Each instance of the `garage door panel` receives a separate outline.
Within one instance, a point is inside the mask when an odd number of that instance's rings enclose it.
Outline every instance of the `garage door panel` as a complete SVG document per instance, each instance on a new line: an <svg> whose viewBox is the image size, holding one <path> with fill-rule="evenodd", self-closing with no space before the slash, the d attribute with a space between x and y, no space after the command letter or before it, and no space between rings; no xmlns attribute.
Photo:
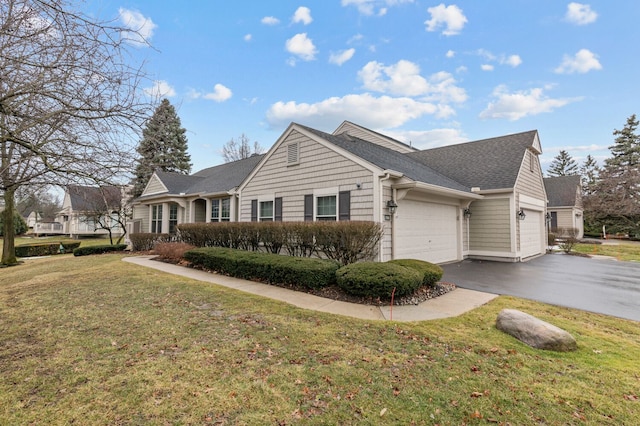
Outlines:
<svg viewBox="0 0 640 426"><path fill-rule="evenodd" d="M399 204L395 220L396 238L396 258L413 258L438 263L456 260L458 256L457 207L439 204L407 200L403 200Z"/></svg>
<svg viewBox="0 0 640 426"><path fill-rule="evenodd" d="M524 210L526 215L525 219L520 221L520 240L521 256L524 258L540 254L542 245L542 235L541 222L542 213L537 211L529 210Z"/></svg>

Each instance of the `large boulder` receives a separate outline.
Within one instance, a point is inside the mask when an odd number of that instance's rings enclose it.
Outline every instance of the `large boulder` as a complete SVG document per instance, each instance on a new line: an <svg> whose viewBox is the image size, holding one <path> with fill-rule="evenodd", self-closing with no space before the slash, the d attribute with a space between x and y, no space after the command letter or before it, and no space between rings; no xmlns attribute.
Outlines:
<svg viewBox="0 0 640 426"><path fill-rule="evenodd" d="M520 311L512 309L503 309L499 314L496 323L496 327L500 330L515 337L519 340L534 348L562 352L574 351L578 348L574 337L566 331L530 315Z"/></svg>

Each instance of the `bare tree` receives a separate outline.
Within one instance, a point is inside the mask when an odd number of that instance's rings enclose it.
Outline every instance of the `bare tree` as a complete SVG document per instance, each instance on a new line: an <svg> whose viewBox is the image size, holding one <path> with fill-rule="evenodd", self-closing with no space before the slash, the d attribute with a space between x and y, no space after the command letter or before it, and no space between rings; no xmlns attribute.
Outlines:
<svg viewBox="0 0 640 426"><path fill-rule="evenodd" d="M114 244L113 237L114 231L118 233L118 238L115 244L120 244L124 238L127 232L126 228L127 222L132 216L132 208L130 204L131 196L130 197L131 187L106 186L98 187L93 187L73 186L67 190L83 200L80 204L82 222L92 225L95 231L102 229L107 231L112 245Z"/></svg>
<svg viewBox="0 0 640 426"><path fill-rule="evenodd" d="M256 141L251 145L249 138L243 133L238 139L237 141L232 138L223 146L222 151L223 157L225 162L230 162L248 158L255 154L262 154L266 150Z"/></svg>
<svg viewBox="0 0 640 426"><path fill-rule="evenodd" d="M129 65L126 41L131 38L131 30L87 17L69 0L1 0L0 5L0 188L5 202L2 265L16 264L13 228L14 195L20 187L47 184L65 186L71 182L84 183L98 182L104 184L124 180L122 172L132 170L135 144L141 126L151 107L141 96L140 84L144 77L140 67Z"/></svg>

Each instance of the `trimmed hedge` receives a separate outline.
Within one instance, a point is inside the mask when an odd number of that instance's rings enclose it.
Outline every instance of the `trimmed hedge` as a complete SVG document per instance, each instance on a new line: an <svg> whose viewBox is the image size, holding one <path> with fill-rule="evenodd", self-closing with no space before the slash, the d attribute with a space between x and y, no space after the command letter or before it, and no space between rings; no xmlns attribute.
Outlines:
<svg viewBox="0 0 640 426"><path fill-rule="evenodd" d="M395 287L395 295L399 297L409 295L416 291L421 285L424 278L424 274L414 269L388 262L383 263L373 262L362 262L348 265L341 268L336 273L337 281L337 285L343 290L349 294L357 296L372 297L390 300Z"/></svg>
<svg viewBox="0 0 640 426"><path fill-rule="evenodd" d="M340 264L333 261L324 259L283 256L269 253L254 252L218 247L207 247L190 250L184 253L184 258L196 265L238 278L256 280L273 284L299 285L311 288L319 288L335 284L336 274Z"/></svg>
<svg viewBox="0 0 640 426"><path fill-rule="evenodd" d="M434 286L442 278L444 271L440 266L429 262L415 259L397 259L387 262L400 265L417 271L423 275L423 280L422 285L429 286Z"/></svg>
<svg viewBox="0 0 640 426"><path fill-rule="evenodd" d="M77 248L73 250L74 256L81 256L97 254L101 254L109 252L118 251L122 251L127 248L127 244L119 244L115 245L102 245L83 247Z"/></svg>
<svg viewBox="0 0 640 426"><path fill-rule="evenodd" d="M156 243L161 242L168 242L171 240L171 236L168 234L146 233L131 233L129 237L133 251L148 251L153 249Z"/></svg>
<svg viewBox="0 0 640 426"><path fill-rule="evenodd" d="M81 243L77 241L73 242L45 243L26 244L15 246L15 253L16 257L27 257L44 256L68 253L79 247ZM62 247L62 253L61 250L61 245Z"/></svg>

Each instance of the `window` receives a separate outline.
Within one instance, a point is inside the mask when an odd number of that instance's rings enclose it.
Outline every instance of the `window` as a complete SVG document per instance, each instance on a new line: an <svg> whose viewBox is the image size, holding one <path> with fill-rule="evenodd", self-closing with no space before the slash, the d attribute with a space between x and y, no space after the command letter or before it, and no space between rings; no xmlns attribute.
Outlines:
<svg viewBox="0 0 640 426"><path fill-rule="evenodd" d="M226 222L230 221L230 198L226 198L221 201L221 211L220 220L224 222Z"/></svg>
<svg viewBox="0 0 640 426"><path fill-rule="evenodd" d="M336 196L322 196L316 198L316 220L321 221L336 221L337 218L336 213L336 209L337 205L336 200Z"/></svg>
<svg viewBox="0 0 640 426"><path fill-rule="evenodd" d="M226 222L230 221L230 198L226 198L224 199L217 199L211 200L212 207L211 212L211 222Z"/></svg>
<svg viewBox="0 0 640 426"><path fill-rule="evenodd" d="M216 199L215 200L211 200L212 205L211 216L211 222L217 222L219 221L220 213L220 200Z"/></svg>
<svg viewBox="0 0 640 426"><path fill-rule="evenodd" d="M259 221L273 221L273 201L263 201L259 203Z"/></svg>
<svg viewBox="0 0 640 426"><path fill-rule="evenodd" d="M176 204L170 204L169 209L169 233L171 234L175 234L177 229L178 219L178 205Z"/></svg>
<svg viewBox="0 0 640 426"><path fill-rule="evenodd" d="M162 205L152 205L152 209L151 232L154 233L162 233Z"/></svg>

